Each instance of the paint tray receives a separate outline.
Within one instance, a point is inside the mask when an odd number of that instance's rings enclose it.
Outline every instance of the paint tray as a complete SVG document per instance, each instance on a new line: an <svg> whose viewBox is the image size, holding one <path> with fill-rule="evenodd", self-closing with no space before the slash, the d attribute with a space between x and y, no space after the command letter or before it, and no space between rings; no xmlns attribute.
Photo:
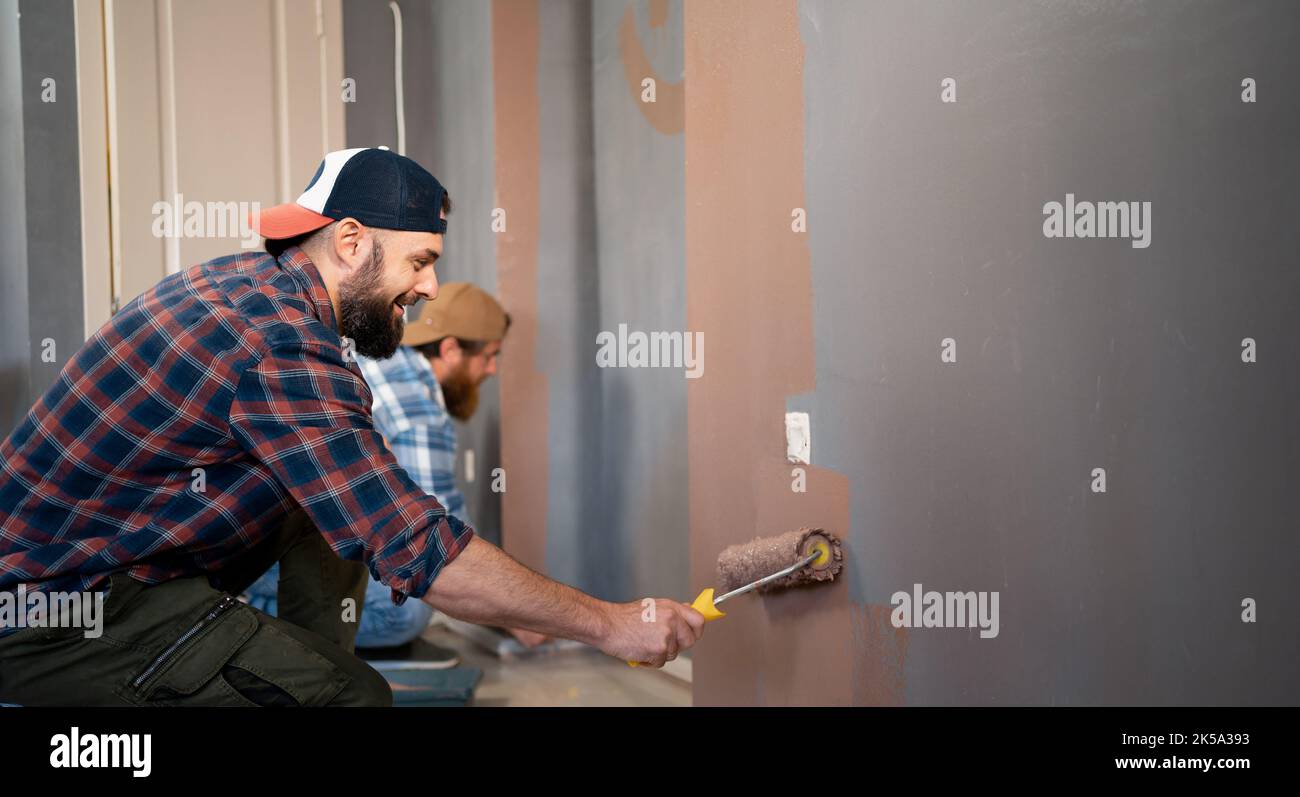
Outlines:
<svg viewBox="0 0 1300 797"><path fill-rule="evenodd" d="M421 707L466 706L471 703L476 688L482 677L482 670L471 668L456 668L437 670L410 668L385 668L380 671L392 688L394 707Z"/></svg>

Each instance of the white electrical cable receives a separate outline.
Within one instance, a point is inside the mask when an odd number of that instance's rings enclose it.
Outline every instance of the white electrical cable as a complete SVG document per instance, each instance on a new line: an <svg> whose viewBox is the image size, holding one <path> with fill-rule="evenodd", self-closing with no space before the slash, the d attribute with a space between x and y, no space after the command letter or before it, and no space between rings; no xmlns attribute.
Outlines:
<svg viewBox="0 0 1300 797"><path fill-rule="evenodd" d="M394 44L395 60L394 67L397 137L397 150L399 154L404 156L406 152L405 141L404 95L403 82L403 54L402 47L403 37L402 18L399 4L394 0L390 0L389 5L394 17Z"/></svg>

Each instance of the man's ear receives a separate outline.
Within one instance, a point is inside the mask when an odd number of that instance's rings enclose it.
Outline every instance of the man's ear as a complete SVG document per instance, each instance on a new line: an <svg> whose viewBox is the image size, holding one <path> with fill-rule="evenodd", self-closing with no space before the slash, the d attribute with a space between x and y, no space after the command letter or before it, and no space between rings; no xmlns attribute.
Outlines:
<svg viewBox="0 0 1300 797"><path fill-rule="evenodd" d="M453 336L446 336L441 342L439 346L439 357L450 365L454 365L459 361L462 350L457 339Z"/></svg>
<svg viewBox="0 0 1300 797"><path fill-rule="evenodd" d="M338 222L335 226L332 243L334 252L340 262L350 269L358 268L368 261L373 240L367 228L355 219L348 217Z"/></svg>

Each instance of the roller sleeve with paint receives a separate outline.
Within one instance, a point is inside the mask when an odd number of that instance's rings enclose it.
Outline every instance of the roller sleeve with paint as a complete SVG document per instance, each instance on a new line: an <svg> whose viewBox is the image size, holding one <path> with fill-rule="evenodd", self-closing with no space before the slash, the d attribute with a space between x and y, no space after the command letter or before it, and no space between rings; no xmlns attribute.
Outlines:
<svg viewBox="0 0 1300 797"><path fill-rule="evenodd" d="M724 594L714 598L715 588L704 589L691 605L707 622L726 616L716 606L733 597L755 590L765 593L800 585L832 581L843 567L843 557L840 540L821 528L805 528L772 537L757 538L747 543L730 546L720 554L717 564L718 583Z"/></svg>
<svg viewBox="0 0 1300 797"><path fill-rule="evenodd" d="M833 580L842 567L842 551L838 539L821 529L804 528L772 537L758 538L750 542L728 547L719 556L717 566L719 589L728 593L755 582L759 592L765 593L802 584ZM808 562L779 578L763 580L771 575L784 571L793 564Z"/></svg>

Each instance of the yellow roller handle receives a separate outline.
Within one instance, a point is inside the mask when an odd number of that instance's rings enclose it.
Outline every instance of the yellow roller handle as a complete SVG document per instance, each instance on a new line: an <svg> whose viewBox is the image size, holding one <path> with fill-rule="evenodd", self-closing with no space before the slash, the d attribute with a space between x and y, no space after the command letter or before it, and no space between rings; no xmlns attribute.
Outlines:
<svg viewBox="0 0 1300 797"><path fill-rule="evenodd" d="M725 616L725 613L718 609L714 603L714 588L705 588L698 596L690 606L701 614L707 623ZM629 666L634 667L639 666L639 663L634 661L628 661Z"/></svg>

